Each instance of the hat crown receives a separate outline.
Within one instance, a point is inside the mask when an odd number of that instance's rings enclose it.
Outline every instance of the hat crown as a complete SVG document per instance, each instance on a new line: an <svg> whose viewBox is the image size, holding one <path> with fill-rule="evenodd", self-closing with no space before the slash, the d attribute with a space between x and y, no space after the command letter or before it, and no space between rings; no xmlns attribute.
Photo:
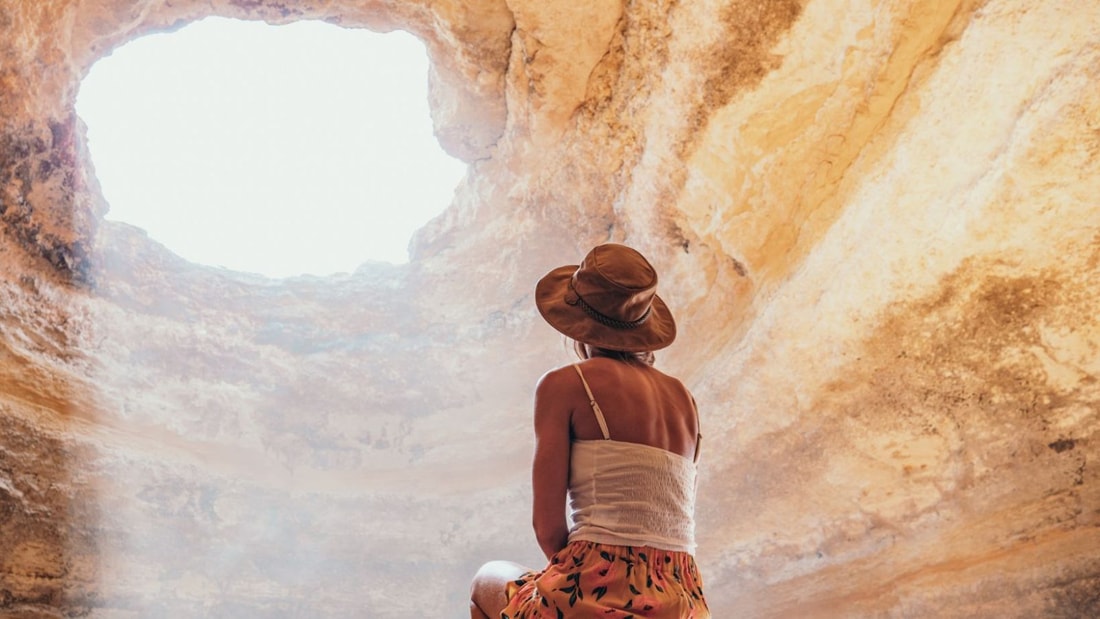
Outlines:
<svg viewBox="0 0 1100 619"><path fill-rule="evenodd" d="M553 269L539 280L535 287L535 303L542 317L555 329L576 341L605 349L629 352L654 351L668 346L676 338L676 324L664 300L656 294L657 272L638 251L624 245L604 244L593 248L579 265L566 265Z"/></svg>
<svg viewBox="0 0 1100 619"><path fill-rule="evenodd" d="M590 307L606 317L623 322L633 322L645 318L655 293L658 279L655 269L639 252L627 246L615 244L605 244L596 247L586 256L572 277L572 289Z"/></svg>

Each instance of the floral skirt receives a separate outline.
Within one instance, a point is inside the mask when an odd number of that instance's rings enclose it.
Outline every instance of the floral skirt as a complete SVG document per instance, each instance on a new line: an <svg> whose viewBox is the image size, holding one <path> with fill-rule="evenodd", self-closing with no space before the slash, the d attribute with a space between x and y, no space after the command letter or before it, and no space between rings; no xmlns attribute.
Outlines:
<svg viewBox="0 0 1100 619"><path fill-rule="evenodd" d="M553 556L547 568L538 572L529 572L507 586L508 605L501 612L501 619L560 619L596 617L614 619L638 618L683 619L710 619L710 613L703 597L701 577L691 554L644 547L634 547L574 541Z"/></svg>

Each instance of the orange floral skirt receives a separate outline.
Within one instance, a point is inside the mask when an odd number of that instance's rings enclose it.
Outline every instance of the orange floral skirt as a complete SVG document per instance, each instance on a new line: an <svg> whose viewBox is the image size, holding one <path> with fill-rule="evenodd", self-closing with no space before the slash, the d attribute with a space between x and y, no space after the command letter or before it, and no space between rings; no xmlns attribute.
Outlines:
<svg viewBox="0 0 1100 619"><path fill-rule="evenodd" d="M665 619L710 619L710 614L703 596L701 579L695 562L691 554L644 547L634 547L574 541L552 557L545 570L529 572L507 586L508 605L501 612L501 619L560 619L597 617L612 619L640 618Z"/></svg>

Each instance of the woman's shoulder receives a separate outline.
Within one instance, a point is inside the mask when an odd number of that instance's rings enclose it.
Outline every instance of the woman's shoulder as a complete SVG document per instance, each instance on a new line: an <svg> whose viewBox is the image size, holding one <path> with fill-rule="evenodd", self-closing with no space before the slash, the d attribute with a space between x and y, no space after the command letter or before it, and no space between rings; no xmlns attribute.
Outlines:
<svg viewBox="0 0 1100 619"><path fill-rule="evenodd" d="M538 380L539 383L550 381L561 380L562 375L571 375L576 376L576 372L573 368L573 363L568 364L552 368L543 373Z"/></svg>
<svg viewBox="0 0 1100 619"><path fill-rule="evenodd" d="M536 382L536 392L559 391L568 387L573 383L580 384L580 380L572 363L547 370Z"/></svg>

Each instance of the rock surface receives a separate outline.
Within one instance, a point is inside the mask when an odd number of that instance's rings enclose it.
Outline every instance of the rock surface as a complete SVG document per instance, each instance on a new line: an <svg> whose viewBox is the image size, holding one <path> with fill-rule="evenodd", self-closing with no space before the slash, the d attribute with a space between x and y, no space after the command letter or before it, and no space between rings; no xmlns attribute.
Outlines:
<svg viewBox="0 0 1100 619"><path fill-rule="evenodd" d="M715 617L1087 617L1100 615L1100 319L1100 2L858 0L677 2L242 0L7 0L0 10L0 617L465 616L467 581L477 565L491 557L540 562L528 525L529 393L540 372L569 359L533 310L530 289L537 276L609 238L638 246L658 267L682 334L658 364L684 377L701 404L704 432L698 554ZM471 164L450 208L416 235L408 266L366 264L351 276L271 280L188 264L133 228L101 219L106 211L72 104L81 78L95 60L126 40L213 14L274 22L321 18L350 27L404 28L424 39L433 60L431 105L441 145Z"/></svg>

